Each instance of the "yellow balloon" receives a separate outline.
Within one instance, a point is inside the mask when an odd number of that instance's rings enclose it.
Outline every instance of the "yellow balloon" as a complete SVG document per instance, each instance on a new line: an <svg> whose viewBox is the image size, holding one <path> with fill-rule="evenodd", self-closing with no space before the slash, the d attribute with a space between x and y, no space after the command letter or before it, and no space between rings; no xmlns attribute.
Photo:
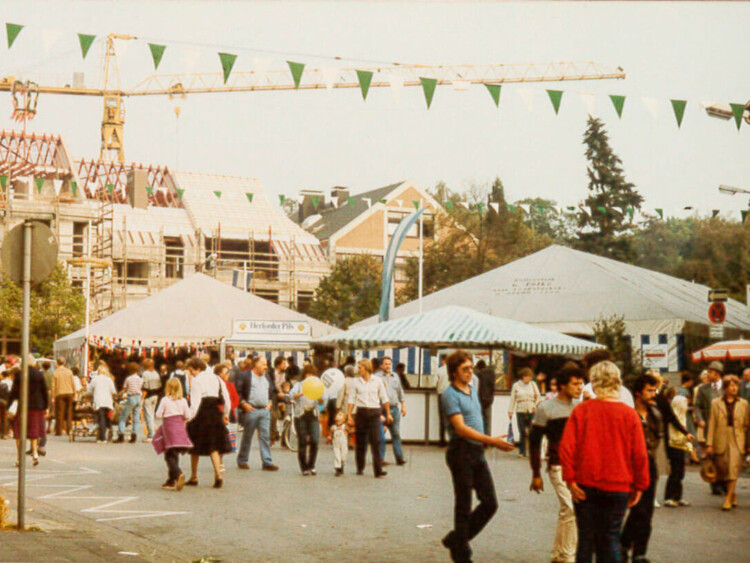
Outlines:
<svg viewBox="0 0 750 563"><path fill-rule="evenodd" d="M325 388L321 379L315 376L305 378L302 384L302 392L305 397L310 400L315 401L319 400L323 396Z"/></svg>

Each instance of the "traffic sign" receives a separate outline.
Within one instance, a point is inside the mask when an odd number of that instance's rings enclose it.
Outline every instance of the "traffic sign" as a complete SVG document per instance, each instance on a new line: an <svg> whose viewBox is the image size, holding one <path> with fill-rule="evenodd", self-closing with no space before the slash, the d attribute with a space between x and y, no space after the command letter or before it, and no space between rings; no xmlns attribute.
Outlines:
<svg viewBox="0 0 750 563"><path fill-rule="evenodd" d="M37 284L44 280L52 271L57 263L58 245L55 237L50 228L42 222L31 221L31 284ZM2 269L11 280L17 283L21 283L23 274L24 250L24 224L19 224L10 230L4 238L0 255L2 262Z"/></svg>
<svg viewBox="0 0 750 563"><path fill-rule="evenodd" d="M724 340L724 325L713 325L709 327L709 338L715 340Z"/></svg>
<svg viewBox="0 0 750 563"><path fill-rule="evenodd" d="M728 289L710 289L708 292L708 302L728 302Z"/></svg>
<svg viewBox="0 0 750 563"><path fill-rule="evenodd" d="M723 324L726 319L726 306L721 302L714 302L709 306L708 311L708 318L712 324L716 324L719 325Z"/></svg>

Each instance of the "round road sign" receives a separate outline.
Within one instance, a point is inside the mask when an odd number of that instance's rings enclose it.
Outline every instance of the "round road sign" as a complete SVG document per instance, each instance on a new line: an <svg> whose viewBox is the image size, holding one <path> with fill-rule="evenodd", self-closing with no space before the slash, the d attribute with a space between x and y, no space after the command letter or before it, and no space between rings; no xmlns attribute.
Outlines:
<svg viewBox="0 0 750 563"><path fill-rule="evenodd" d="M44 280L52 271L57 264L58 245L55 237L51 230L46 224L36 221L32 221L31 236L31 283L36 284ZM21 283L23 274L23 241L24 223L16 226L7 233L3 241L0 257L2 261L2 269L11 280L17 283Z"/></svg>
<svg viewBox="0 0 750 563"><path fill-rule="evenodd" d="M708 309L708 318L712 324L723 324L726 319L726 308L724 302L715 302L711 303Z"/></svg>

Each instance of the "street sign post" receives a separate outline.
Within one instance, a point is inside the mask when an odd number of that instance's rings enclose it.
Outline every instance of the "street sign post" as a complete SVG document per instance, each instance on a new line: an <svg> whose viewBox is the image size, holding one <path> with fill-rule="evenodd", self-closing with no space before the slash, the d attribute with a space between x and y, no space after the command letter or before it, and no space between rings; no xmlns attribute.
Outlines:
<svg viewBox="0 0 750 563"><path fill-rule="evenodd" d="M10 230L5 237L0 253L2 260L2 269L11 280L22 285L23 293L22 318L22 366L21 383L19 396L20 400L18 411L20 435L18 485L18 529L25 529L25 501L26 447L28 408L29 332L30 322L30 292L32 283L38 283L45 279L55 267L58 249L57 242L49 227L42 223L28 220Z"/></svg>
<svg viewBox="0 0 750 563"><path fill-rule="evenodd" d="M713 302L708 308L708 317L709 321L713 324L720 325L724 323L726 319L726 307L723 302Z"/></svg>
<svg viewBox="0 0 750 563"><path fill-rule="evenodd" d="M708 292L708 301L713 303L714 302L727 302L729 297L727 289L710 289Z"/></svg>

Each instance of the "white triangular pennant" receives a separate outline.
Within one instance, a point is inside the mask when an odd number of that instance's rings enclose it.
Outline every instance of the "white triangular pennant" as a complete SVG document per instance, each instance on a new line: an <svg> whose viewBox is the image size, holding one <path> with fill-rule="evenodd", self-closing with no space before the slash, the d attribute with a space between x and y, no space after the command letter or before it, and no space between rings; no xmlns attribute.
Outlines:
<svg viewBox="0 0 750 563"><path fill-rule="evenodd" d="M497 213L499 213L499 203L497 202L489 202L489 206Z"/></svg>
<svg viewBox="0 0 750 563"><path fill-rule="evenodd" d="M399 101L401 100L402 93L404 86L404 79L398 75L394 74L390 74L388 78L389 83L392 91L396 100Z"/></svg>
<svg viewBox="0 0 750 563"><path fill-rule="evenodd" d="M530 212L530 204L519 204L519 208L520 207L524 210L526 214L529 214Z"/></svg>
<svg viewBox="0 0 750 563"><path fill-rule="evenodd" d="M59 197L61 189L63 182L62 180L54 179L53 181L53 185L55 193L55 195Z"/></svg>
<svg viewBox="0 0 750 563"><path fill-rule="evenodd" d="M45 56L49 56L53 52L53 48L63 34L63 31L58 29L43 28L41 29L42 39L42 44L43 52Z"/></svg>
<svg viewBox="0 0 750 563"><path fill-rule="evenodd" d="M518 94L528 111L533 111L534 101L534 90L529 88L523 87L517 87L516 89Z"/></svg>
<svg viewBox="0 0 750 563"><path fill-rule="evenodd" d="M182 50L182 68L184 68L184 72L189 74L194 72L201 54L200 50L195 47L183 47Z"/></svg>
<svg viewBox="0 0 750 563"><path fill-rule="evenodd" d="M331 204L334 208L338 208L338 199L337 197L333 197L331 200Z"/></svg>
<svg viewBox="0 0 750 563"><path fill-rule="evenodd" d="M271 65L271 60L267 58L259 57L253 57L253 69L257 77L256 84L261 84L266 77L266 74L269 69Z"/></svg>
<svg viewBox="0 0 750 563"><path fill-rule="evenodd" d="M332 91L334 83L336 82L339 70L335 68L323 67L321 70L323 77L323 81L325 84L328 91Z"/></svg>
<svg viewBox="0 0 750 563"><path fill-rule="evenodd" d="M462 80L456 80L452 81L452 83L454 91L467 91L472 83L470 81Z"/></svg>
<svg viewBox="0 0 750 563"><path fill-rule="evenodd" d="M362 198L366 203L368 207L369 208L370 208L372 204L371 202L371 198Z"/></svg>
<svg viewBox="0 0 750 563"><path fill-rule="evenodd" d="M655 98L649 97L642 97L641 99L644 104L646 108L655 120L658 116L658 102Z"/></svg>
<svg viewBox="0 0 750 563"><path fill-rule="evenodd" d="M403 200L399 199L397 199L395 200L399 208L403 207Z"/></svg>
<svg viewBox="0 0 750 563"><path fill-rule="evenodd" d="M587 113L591 116L595 115L596 107L596 98L594 94L588 93L579 93L582 103L583 103Z"/></svg>
<svg viewBox="0 0 750 563"><path fill-rule="evenodd" d="M303 202L305 198L305 196L303 195L299 195L297 198L298 203L301 205Z"/></svg>
<svg viewBox="0 0 750 563"><path fill-rule="evenodd" d="M466 209L468 210L469 208L469 204L466 202L462 201L458 202L458 203Z"/></svg>

